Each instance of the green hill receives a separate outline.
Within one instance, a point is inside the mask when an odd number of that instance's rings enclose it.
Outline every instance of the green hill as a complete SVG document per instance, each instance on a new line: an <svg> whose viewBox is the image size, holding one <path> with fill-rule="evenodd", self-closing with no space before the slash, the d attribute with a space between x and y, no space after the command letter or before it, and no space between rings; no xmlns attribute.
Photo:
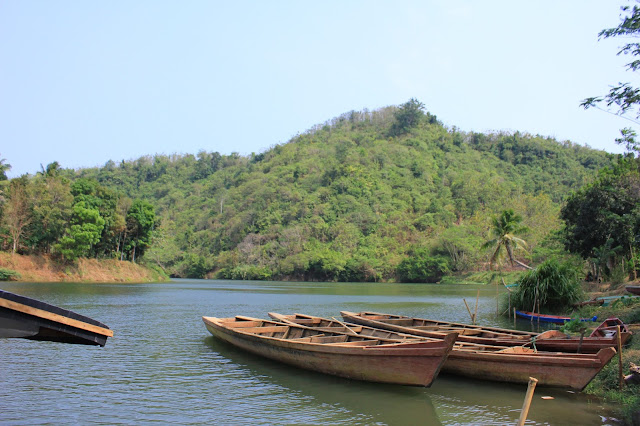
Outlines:
<svg viewBox="0 0 640 426"><path fill-rule="evenodd" d="M509 207L522 215L531 232L523 237L530 243L529 257L544 256L550 234L560 226L558 211L565 196L593 178L597 170L613 161L611 154L551 138L517 133L471 134L443 126L433 114L423 112L419 103L413 99L402 106L346 113L257 155L224 155L204 151L194 155L156 155L118 164L110 161L102 168L77 170L75 177L94 178L104 187L154 204L159 221L153 243L143 256L173 276L190 277L214 276L241 279L278 279L367 281L392 280L437 280L444 272L478 270L486 266L488 254L480 251L492 216Z"/></svg>

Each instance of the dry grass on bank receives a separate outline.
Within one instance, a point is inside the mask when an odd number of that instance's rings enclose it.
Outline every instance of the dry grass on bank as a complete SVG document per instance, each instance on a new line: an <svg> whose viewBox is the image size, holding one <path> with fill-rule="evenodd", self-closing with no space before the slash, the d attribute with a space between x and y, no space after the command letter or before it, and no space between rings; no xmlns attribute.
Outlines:
<svg viewBox="0 0 640 426"><path fill-rule="evenodd" d="M0 252L0 268L5 268L17 272L20 277L17 281L30 282L156 282L165 280L157 272L127 261L87 259L79 259L75 264L68 264L57 262L49 256L29 256Z"/></svg>

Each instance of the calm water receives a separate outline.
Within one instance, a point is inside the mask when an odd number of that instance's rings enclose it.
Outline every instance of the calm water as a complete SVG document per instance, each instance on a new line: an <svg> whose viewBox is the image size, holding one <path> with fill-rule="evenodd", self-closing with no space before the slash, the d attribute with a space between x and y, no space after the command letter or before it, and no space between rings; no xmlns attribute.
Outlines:
<svg viewBox="0 0 640 426"><path fill-rule="evenodd" d="M339 318L339 310L371 310L469 322L463 297L474 310L478 287L436 285L250 282L178 280L165 284L57 284L3 283L1 289L35 298L87 315L108 325L115 333L104 348L14 339L0 339L0 424L143 424L147 423L249 425L266 424L389 425L495 425L516 424L527 386L493 384L440 375L430 389L365 383L332 377L287 367L240 351L217 341L208 333L201 320L202 315L224 317L240 314L266 318L269 311L284 313L298 312ZM537 388L527 424L576 425L597 425L610 423L605 408L580 394ZM495 288L482 288L479 303L479 324L507 326L509 321L496 319ZM554 396L554 400L542 400L540 396Z"/></svg>

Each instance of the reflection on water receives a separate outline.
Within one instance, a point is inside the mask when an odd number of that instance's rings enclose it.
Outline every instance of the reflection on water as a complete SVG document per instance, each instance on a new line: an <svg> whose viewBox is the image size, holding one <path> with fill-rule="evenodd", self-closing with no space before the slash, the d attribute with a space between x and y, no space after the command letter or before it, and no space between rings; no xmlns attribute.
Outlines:
<svg viewBox="0 0 640 426"><path fill-rule="evenodd" d="M52 284L2 283L2 289L35 298L87 315L108 325L116 333L103 348L8 339L0 340L0 424L87 424L135 424L155 422L174 424L400 424L493 425L516 424L527 386L494 384L441 375L430 389L366 383L322 375L293 368L243 352L216 340L207 332L201 320L202 315L225 317L240 314L263 317L270 311L285 313L300 312L338 318L340 310L373 310L465 322L468 315L461 299L474 300L479 287L400 284L274 283L180 280L165 284ZM603 424L606 411L597 402L589 402L584 395L537 388L527 424L571 424L592 425ZM495 288L480 288L479 323L496 325L510 325L509 321L495 316ZM554 400L541 400L544 395L554 396Z"/></svg>
<svg viewBox="0 0 640 426"><path fill-rule="evenodd" d="M324 411L323 424L333 424L344 423L348 420L348 424L371 424L436 425L440 424L429 396L423 388L368 383L340 378L289 367L285 365L244 352L208 336L204 343L213 351L228 361L227 368L234 371L235 376L246 382L254 381L262 383L265 388L274 388L278 390L277 395L283 394L305 401L308 407L317 407ZM283 423L300 421L304 423L305 419L300 417L301 413L295 413L293 417L287 418L288 414L284 414ZM318 420L310 417L306 421L314 423Z"/></svg>

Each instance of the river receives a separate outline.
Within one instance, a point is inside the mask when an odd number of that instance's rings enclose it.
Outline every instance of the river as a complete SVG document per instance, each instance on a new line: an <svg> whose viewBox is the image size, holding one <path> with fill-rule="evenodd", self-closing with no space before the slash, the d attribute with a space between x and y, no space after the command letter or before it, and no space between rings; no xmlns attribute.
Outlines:
<svg viewBox="0 0 640 426"><path fill-rule="evenodd" d="M296 369L243 352L214 339L205 328L201 316L231 317L239 314L267 318L267 312L302 313L339 318L340 310L389 312L453 321L470 322L463 298L474 311L478 289L478 323L486 325L514 326L508 319L496 318L496 288L460 285L257 282L212 280L178 280L159 284L1 283L0 288L69 309L107 324L115 332L104 348L17 339L0 339L0 424L183 424L258 425L289 424L368 425L501 425L517 423L527 386L482 382L441 374L430 389L358 382ZM611 423L605 407L582 394L537 387L526 425L599 425ZM531 326L523 321L518 328Z"/></svg>

